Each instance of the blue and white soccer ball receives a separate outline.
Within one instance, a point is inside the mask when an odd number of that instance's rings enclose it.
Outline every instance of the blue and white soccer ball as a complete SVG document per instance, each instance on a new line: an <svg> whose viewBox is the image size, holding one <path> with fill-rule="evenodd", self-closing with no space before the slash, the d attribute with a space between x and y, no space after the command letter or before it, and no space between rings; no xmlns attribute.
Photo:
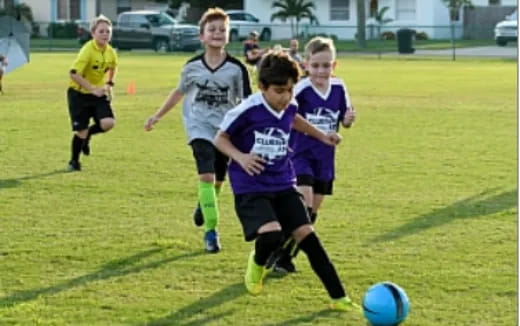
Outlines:
<svg viewBox="0 0 520 326"><path fill-rule="evenodd" d="M376 326L395 326L404 321L408 314L410 305L409 300L404 290L397 285L391 282L381 282L370 287L365 294L362 303L364 315L371 325Z"/></svg>

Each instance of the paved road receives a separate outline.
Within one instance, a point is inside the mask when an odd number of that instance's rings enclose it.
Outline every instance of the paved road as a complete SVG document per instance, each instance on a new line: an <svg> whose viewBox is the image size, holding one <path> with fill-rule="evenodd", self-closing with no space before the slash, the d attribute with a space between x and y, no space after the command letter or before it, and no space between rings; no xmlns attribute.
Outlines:
<svg viewBox="0 0 520 326"><path fill-rule="evenodd" d="M465 48L456 48L456 56L471 57L487 57L510 58L517 58L518 54L517 43L512 43L507 46L503 47L497 46L488 46ZM416 50L415 55L436 56L452 56L452 49L446 49L444 50Z"/></svg>

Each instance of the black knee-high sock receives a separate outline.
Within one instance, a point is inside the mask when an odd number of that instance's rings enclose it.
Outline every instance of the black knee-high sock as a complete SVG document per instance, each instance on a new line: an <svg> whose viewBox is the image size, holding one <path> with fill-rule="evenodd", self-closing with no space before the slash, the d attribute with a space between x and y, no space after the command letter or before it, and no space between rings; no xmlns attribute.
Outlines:
<svg viewBox="0 0 520 326"><path fill-rule="evenodd" d="M72 139L71 154L71 160L78 161L79 161L79 158L81 150L84 140L79 137L76 135L74 135Z"/></svg>
<svg viewBox="0 0 520 326"><path fill-rule="evenodd" d="M269 257L272 253L275 250L279 247L282 240L282 231L272 231L270 232L263 233L259 235L255 243L255 254L254 258L256 263L261 266L265 265Z"/></svg>
<svg viewBox="0 0 520 326"><path fill-rule="evenodd" d="M326 252L315 233L311 233L301 241L299 245L302 250L306 253L310 262L312 268L321 280L325 287L330 297L334 299L338 299L346 296L345 291L338 276L334 266L330 261Z"/></svg>
<svg viewBox="0 0 520 326"><path fill-rule="evenodd" d="M104 131L100 126L99 124L95 124L91 126L90 126L88 130L88 134L87 139L90 139L91 136L96 134L99 133L103 133Z"/></svg>

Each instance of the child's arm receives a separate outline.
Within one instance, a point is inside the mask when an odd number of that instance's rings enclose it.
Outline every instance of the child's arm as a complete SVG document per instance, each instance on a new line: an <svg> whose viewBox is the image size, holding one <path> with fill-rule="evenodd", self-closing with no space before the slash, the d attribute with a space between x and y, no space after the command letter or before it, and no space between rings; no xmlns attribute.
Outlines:
<svg viewBox="0 0 520 326"><path fill-rule="evenodd" d="M354 107L348 107L344 117L342 121L342 125L346 128L350 128L355 120L356 110L355 112Z"/></svg>
<svg viewBox="0 0 520 326"><path fill-rule="evenodd" d="M219 130L213 142L216 148L229 157L238 163L249 175L253 176L262 172L264 168L265 160L255 154L251 153L247 154L240 151L231 143L229 136L226 132Z"/></svg>
<svg viewBox="0 0 520 326"><path fill-rule="evenodd" d="M299 114L296 114L294 121L293 128L298 131L309 135L319 140L328 145L334 146L341 141L341 136L334 132L326 134L312 125Z"/></svg>
<svg viewBox="0 0 520 326"><path fill-rule="evenodd" d="M88 90L89 92L98 97L101 97L105 95L105 89L103 88L99 88L92 85L83 77L75 72L71 71L70 73L70 77L71 79L82 87Z"/></svg>
<svg viewBox="0 0 520 326"><path fill-rule="evenodd" d="M178 88L172 91L167 98L163 105L158 109L156 113L149 118L146 122L144 127L146 131L152 130L154 125L180 101L184 95Z"/></svg>
<svg viewBox="0 0 520 326"><path fill-rule="evenodd" d="M117 70L117 68L109 68L107 73L108 77L104 88L107 96L108 101L112 101L113 95L113 89L115 77Z"/></svg>

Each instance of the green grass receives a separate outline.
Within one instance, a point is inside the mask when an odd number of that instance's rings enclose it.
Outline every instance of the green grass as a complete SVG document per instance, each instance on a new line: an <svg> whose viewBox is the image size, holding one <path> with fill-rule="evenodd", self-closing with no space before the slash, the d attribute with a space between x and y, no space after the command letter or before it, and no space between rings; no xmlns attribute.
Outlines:
<svg viewBox="0 0 520 326"><path fill-rule="evenodd" d="M263 294L254 298L245 293L242 280L251 243L244 243L228 185L222 192L220 204L223 252L213 256L202 253L202 231L194 227L190 218L195 203L197 178L191 151L186 145L179 106L166 116L150 134L143 131L144 120L155 111L176 84L185 56L121 53L114 106L119 123L111 133L93 138L91 156L82 159L84 172L64 173L71 137L65 97L68 70L75 53L38 53L31 56L31 63L4 77L5 95L0 97L0 325L366 325L362 317L352 313L338 313L326 311L327 296L302 254L295 261L301 273L283 278L269 278ZM516 66L514 61L460 59L455 61L347 58L339 61L336 74L346 80L359 117L353 129L341 131L345 139L338 149L335 194L325 201L316 228L352 297L359 302L367 288L375 282L391 280L405 288L411 300L411 311L405 325L429 326L446 325L517 325L517 147ZM126 95L126 86L132 79L136 85L136 95Z"/></svg>

